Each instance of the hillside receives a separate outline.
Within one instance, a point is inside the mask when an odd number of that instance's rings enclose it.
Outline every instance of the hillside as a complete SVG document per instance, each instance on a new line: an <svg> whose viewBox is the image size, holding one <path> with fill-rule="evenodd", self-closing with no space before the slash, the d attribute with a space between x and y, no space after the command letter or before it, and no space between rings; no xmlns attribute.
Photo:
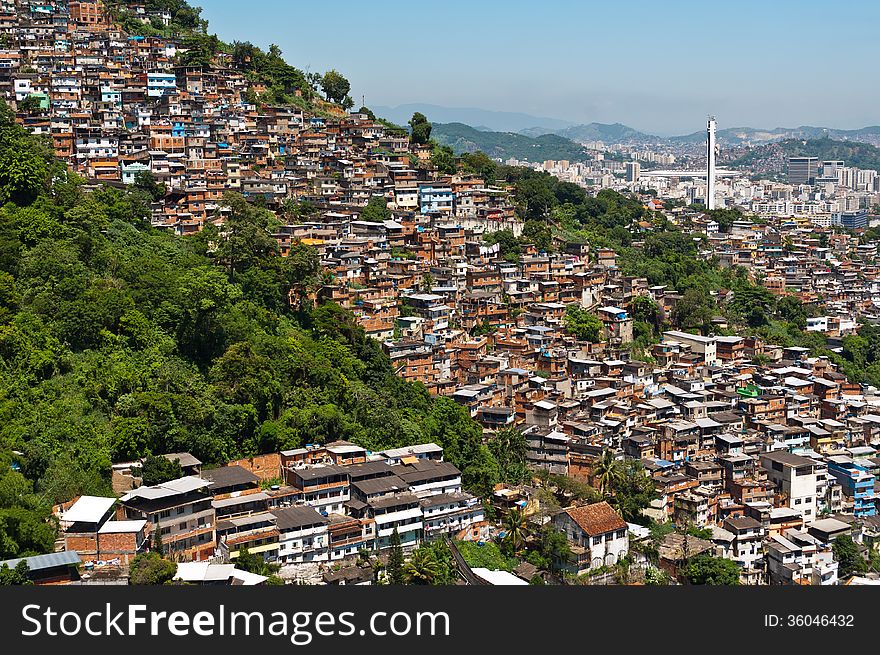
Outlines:
<svg viewBox="0 0 880 655"><path fill-rule="evenodd" d="M511 158L533 162L541 162L547 160L585 161L589 158L587 150L583 146L563 137L553 134L547 134L534 138L511 132L500 132L482 131L461 123L434 123L432 137L442 145L448 145L458 154L468 152L482 151L492 158L505 160Z"/></svg>
<svg viewBox="0 0 880 655"><path fill-rule="evenodd" d="M222 236L211 227L192 237L180 237L148 225L150 196L137 186L123 191L106 186L87 192L84 181L48 154L41 140L15 124L11 110L0 100L0 172L0 200L0 488L17 490L0 501L0 559L51 550L55 534L44 521L51 504L82 494L110 494L111 462L130 461L145 455L189 451L206 464L344 438L373 450L432 441L444 446L448 459L463 469L466 485L492 488L498 467L481 441L482 431L463 407L448 398L431 399L424 386L401 380L378 342L365 336L348 311L333 303L309 300L322 281L317 251L299 244L284 258L271 234L275 217L233 193L223 200L231 210ZM288 288L298 300L289 303Z"/></svg>
<svg viewBox="0 0 880 655"><path fill-rule="evenodd" d="M731 166L759 166L762 171L781 173L785 171L788 157L795 156L814 156L822 160L842 160L849 166L880 171L880 148L867 144L849 141L839 141L828 138L806 140L788 139L755 148L743 156L731 162Z"/></svg>
<svg viewBox="0 0 880 655"><path fill-rule="evenodd" d="M348 96L349 82L341 77L341 86L334 87L328 92L321 75L309 74L285 61L279 48L273 44L267 52L249 42L225 43L208 31L209 22L201 17L201 8L192 6L185 0L105 0L109 13L122 30L131 36L173 38L181 43L175 60L182 65L208 67L218 64L244 74L253 85L266 88L259 96L251 90L248 94L250 101L267 105L297 106L311 114L331 118L346 114L343 108L353 106L353 100ZM167 11L171 18L168 26L157 20L146 20L136 12L137 7L148 12ZM322 93L326 93L326 99L321 98Z"/></svg>
<svg viewBox="0 0 880 655"><path fill-rule="evenodd" d="M644 133L625 125L619 123L607 124L593 122L588 124L578 125L552 130L548 130L540 128L531 128L520 132L526 136L537 137L546 134L555 134L579 143L587 143L595 141L601 141L607 144L618 143L653 143L662 142L662 138Z"/></svg>
<svg viewBox="0 0 880 655"><path fill-rule="evenodd" d="M843 130L823 127L801 126L794 128L782 128L764 129L748 127L735 127L718 130L717 136L719 144L736 146L747 145L758 145L793 139L800 140L807 140L827 138L842 141L851 141L880 146L880 126L873 126L852 130ZM690 134L668 138L671 143L686 144L695 144L705 142L706 132L702 130Z"/></svg>

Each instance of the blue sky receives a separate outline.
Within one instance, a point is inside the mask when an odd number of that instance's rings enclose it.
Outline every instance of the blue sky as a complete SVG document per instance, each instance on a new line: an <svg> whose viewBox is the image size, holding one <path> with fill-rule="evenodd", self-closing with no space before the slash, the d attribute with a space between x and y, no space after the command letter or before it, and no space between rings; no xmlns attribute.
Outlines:
<svg viewBox="0 0 880 655"><path fill-rule="evenodd" d="M441 3L416 0L333 0L329 2L290 0L194 0L222 40L248 40L263 47L276 42L293 65L319 73L334 67L349 78L356 103L365 95L368 106L419 103L523 112L581 122L621 122L642 130L664 135L700 131L709 112L718 115L719 128L738 126L769 127L809 124L843 128L880 124L880 45L875 34L880 21L880 1L854 0L838 3L822 0L741 0L737 2L676 0L532 0L447 0Z"/></svg>

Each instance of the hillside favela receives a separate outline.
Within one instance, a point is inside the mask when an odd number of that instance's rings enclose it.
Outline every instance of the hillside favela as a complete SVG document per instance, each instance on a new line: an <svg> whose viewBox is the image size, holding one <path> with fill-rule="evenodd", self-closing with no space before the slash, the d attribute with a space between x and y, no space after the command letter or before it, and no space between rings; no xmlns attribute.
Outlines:
<svg viewBox="0 0 880 655"><path fill-rule="evenodd" d="M267 25L265 44L214 35L203 10L182 0L0 0L0 583L14 585L880 585L880 127L737 127L724 104L697 114L686 134L655 135L620 123L585 123L421 105L380 106L345 68L319 70L271 42L283 27ZM335 47L333 14L303 9L300 18Z"/></svg>

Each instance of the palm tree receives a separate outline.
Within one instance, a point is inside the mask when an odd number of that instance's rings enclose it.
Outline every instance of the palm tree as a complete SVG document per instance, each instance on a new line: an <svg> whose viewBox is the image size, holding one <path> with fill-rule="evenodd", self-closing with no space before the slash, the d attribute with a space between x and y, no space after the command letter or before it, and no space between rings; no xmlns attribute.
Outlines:
<svg viewBox="0 0 880 655"><path fill-rule="evenodd" d="M621 470L612 450L606 448L601 457L595 463L593 467L593 477L598 483L598 491L604 496L609 496L613 491L614 486L621 478Z"/></svg>
<svg viewBox="0 0 880 655"><path fill-rule="evenodd" d="M511 509L505 518L503 524L505 530L504 543L508 545L514 555L521 551L524 545L527 536L528 528L527 520L522 509Z"/></svg>
<svg viewBox="0 0 880 655"><path fill-rule="evenodd" d="M411 559L405 566L406 579L408 584L417 585L431 585L435 584L440 574L440 564L434 555L433 551L423 548L419 548L413 555Z"/></svg>

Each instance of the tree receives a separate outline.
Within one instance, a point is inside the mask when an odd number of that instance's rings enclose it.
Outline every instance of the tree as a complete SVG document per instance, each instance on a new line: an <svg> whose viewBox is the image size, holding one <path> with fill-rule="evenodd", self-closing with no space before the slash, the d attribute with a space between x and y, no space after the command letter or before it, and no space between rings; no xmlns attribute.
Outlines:
<svg viewBox="0 0 880 655"><path fill-rule="evenodd" d="M401 585L406 583L406 574L404 566L404 556L399 533L396 525L390 538L390 546L387 565L387 576L389 584L394 585Z"/></svg>
<svg viewBox="0 0 880 655"><path fill-rule="evenodd" d="M42 112L42 101L40 97L36 95L30 95L18 102L18 110L23 113L33 115Z"/></svg>
<svg viewBox="0 0 880 655"><path fill-rule="evenodd" d="M523 510L516 508L512 508L505 517L503 523L504 534L503 543L509 554L516 555L523 550L528 533L528 521L524 514Z"/></svg>
<svg viewBox="0 0 880 655"><path fill-rule="evenodd" d="M779 316L784 320L795 325L801 330L806 329L807 319L807 314L801 301L795 296L791 296L787 295L779 299L776 305L776 310Z"/></svg>
<svg viewBox="0 0 880 655"><path fill-rule="evenodd" d="M673 323L683 329L693 329L698 328L704 331L710 325L713 312L713 305L705 289L693 288L687 290L674 306L671 317Z"/></svg>
<svg viewBox="0 0 880 655"><path fill-rule="evenodd" d="M363 210L361 210L359 218L364 221L381 222L392 219L392 213L387 207L386 199L382 196L371 196Z"/></svg>
<svg viewBox="0 0 880 655"><path fill-rule="evenodd" d="M157 525L153 532L153 537L152 544L150 548L151 552L155 553L161 557L164 557L165 551L161 533L161 529Z"/></svg>
<svg viewBox="0 0 880 655"><path fill-rule="evenodd" d="M862 574L868 571L868 563L861 554L857 545L850 535L841 535L836 538L832 545L832 551L835 559L839 564L838 576L842 579L855 574Z"/></svg>
<svg viewBox="0 0 880 655"><path fill-rule="evenodd" d="M435 284L435 280L431 273L427 272L422 275L421 284L421 290L425 293L430 293L433 288Z"/></svg>
<svg viewBox="0 0 880 655"><path fill-rule="evenodd" d="M226 262L231 278L252 268L267 266L270 259L279 255L279 245L270 232L275 220L269 211L250 204L240 193L228 192L223 199L223 204L230 210L223 226L222 239L218 252L221 259Z"/></svg>
<svg viewBox="0 0 880 655"><path fill-rule="evenodd" d="M415 112L409 122L411 130L411 143L418 145L425 145L429 143L432 129L432 125L428 120L425 115L419 112Z"/></svg>
<svg viewBox="0 0 880 655"><path fill-rule="evenodd" d="M267 562L262 555L255 553L251 553L246 547L241 549L238 555L233 561L236 568L258 575L270 577L276 574L280 568L280 565Z"/></svg>
<svg viewBox="0 0 880 655"><path fill-rule="evenodd" d="M522 234L522 240L526 242L532 242L541 252L550 252L553 248L553 238L552 231L549 225L542 221L536 220L527 220L524 224Z"/></svg>
<svg viewBox="0 0 880 655"><path fill-rule="evenodd" d="M454 152L450 146L435 144L431 159L431 164L437 169L439 173L448 175L453 174L457 171L456 161Z"/></svg>
<svg viewBox="0 0 880 655"><path fill-rule="evenodd" d="M611 449L605 449L601 457L597 459L593 465L593 478L598 484L598 489L600 493L606 496L610 496L616 483L622 479L622 472L620 466Z"/></svg>
<svg viewBox="0 0 880 655"><path fill-rule="evenodd" d="M22 559L11 569L5 562L0 569L0 586L29 586L33 584L29 577L29 567L26 560Z"/></svg>
<svg viewBox="0 0 880 655"><path fill-rule="evenodd" d="M445 541L437 541L430 543L424 544L417 549L404 567L407 585L432 585L437 586L454 584L458 575L456 565L451 552Z"/></svg>
<svg viewBox="0 0 880 655"><path fill-rule="evenodd" d="M463 153L460 157L462 167L466 172L477 175L482 178L487 186L493 185L497 182L498 168L498 164L481 151L477 151L472 153Z"/></svg>
<svg viewBox="0 0 880 655"><path fill-rule="evenodd" d="M141 473L142 481L145 486L152 486L183 477L183 473L179 459L171 460L163 456L153 456L151 455L146 457L141 466Z"/></svg>
<svg viewBox="0 0 880 655"><path fill-rule="evenodd" d="M33 144L32 137L22 128L15 123L14 116L5 103L0 99L0 206L10 201L22 206L32 203L43 189L49 170L46 160Z"/></svg>
<svg viewBox="0 0 880 655"><path fill-rule="evenodd" d="M413 555L409 562L406 563L405 570L406 579L408 584L423 585L432 585L440 574L440 566L431 550L418 549Z"/></svg>
<svg viewBox="0 0 880 655"><path fill-rule="evenodd" d="M732 560L701 554L691 560L684 571L684 576L691 585L735 586L740 584L740 570L738 565Z"/></svg>
<svg viewBox="0 0 880 655"><path fill-rule="evenodd" d="M564 319L566 331L575 336L580 340L587 341L594 343L600 341L604 327L602 321L594 314L584 309L579 304L572 304L567 307Z"/></svg>
<svg viewBox="0 0 880 655"><path fill-rule="evenodd" d="M530 475L526 464L527 442L522 432L515 428L506 428L496 432L489 442L489 449L497 461L502 481L515 484L525 481Z"/></svg>
<svg viewBox="0 0 880 655"><path fill-rule="evenodd" d="M621 469L618 479L613 482L612 498L611 503L625 521L634 522L641 520L642 512L658 495L653 480L639 460L627 459L620 465Z"/></svg>
<svg viewBox="0 0 880 655"><path fill-rule="evenodd" d="M148 194L153 201L159 201L166 193L165 185L159 184L151 171L140 171L136 173L133 186L137 189L141 190Z"/></svg>
<svg viewBox="0 0 880 655"><path fill-rule="evenodd" d="M555 570L569 561L572 553L567 536L562 532L552 527L552 524L547 524L541 529L539 547L540 558L539 562L531 561L544 570L551 571Z"/></svg>
<svg viewBox="0 0 880 655"><path fill-rule="evenodd" d="M329 70L321 79L321 87L326 96L327 100L339 104L343 102L351 89L351 85L347 79L335 70Z"/></svg>
<svg viewBox="0 0 880 655"><path fill-rule="evenodd" d="M298 241L291 245L287 256L284 261L284 269L286 279L297 300L298 307L310 292L317 288L320 282L321 265L317 249L311 246Z"/></svg>
<svg viewBox="0 0 880 655"><path fill-rule="evenodd" d="M649 296L641 295L633 299L631 309L631 313L634 321L650 324L653 330L659 330L661 321L660 316L660 309L657 303Z"/></svg>
<svg viewBox="0 0 880 655"><path fill-rule="evenodd" d="M499 253L504 260L517 262L522 251L521 242L509 228L497 231L484 233L483 240L489 246L499 244Z"/></svg>
<svg viewBox="0 0 880 655"><path fill-rule="evenodd" d="M173 562L163 559L161 555L155 552L149 552L136 555L130 567L129 576L129 585L163 585L169 583L177 573L177 565Z"/></svg>

